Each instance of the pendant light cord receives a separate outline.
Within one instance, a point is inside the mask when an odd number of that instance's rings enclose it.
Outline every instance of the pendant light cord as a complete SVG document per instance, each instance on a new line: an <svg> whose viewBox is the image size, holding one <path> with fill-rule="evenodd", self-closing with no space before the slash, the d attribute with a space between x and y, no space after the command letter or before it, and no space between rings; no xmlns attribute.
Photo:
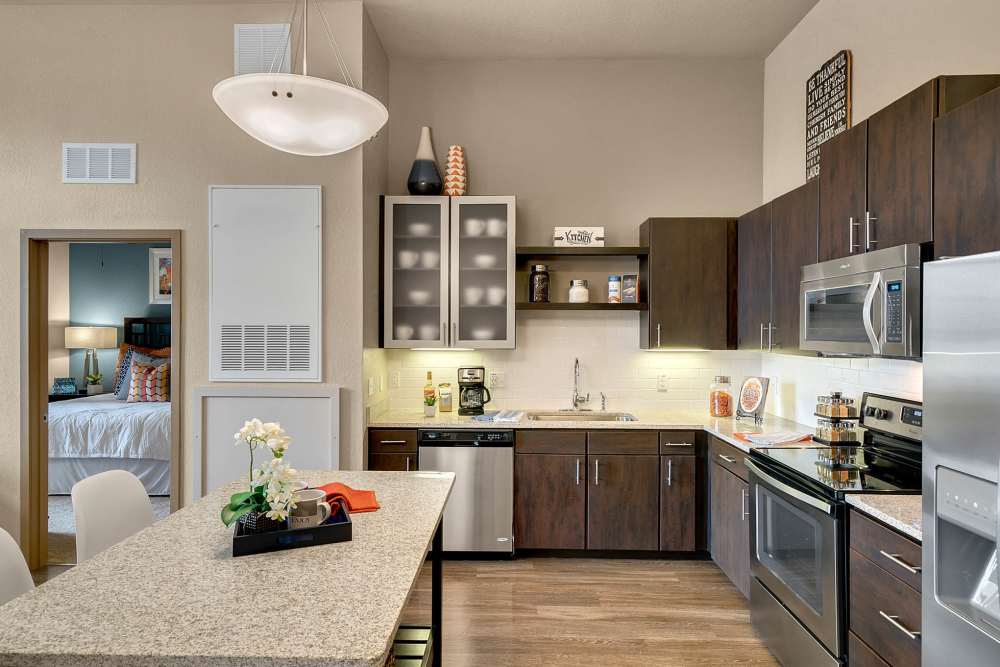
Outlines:
<svg viewBox="0 0 1000 667"><path fill-rule="evenodd" d="M358 88L350 72L320 1L314 4L318 10L334 53L339 70L346 83L353 88ZM289 29L282 48L274 54L268 73L274 73L281 70L285 59L285 54L289 49L293 26L299 11L299 5L298 1L293 1L292 11L288 21ZM309 0L303 0L301 50L302 48L302 76L308 76L308 70L307 53ZM295 54L292 54L292 61L296 61Z"/></svg>
<svg viewBox="0 0 1000 667"><path fill-rule="evenodd" d="M274 54L268 73L274 73L281 70L284 64L285 55L288 50L292 32L292 27L298 12L298 2L293 2L292 10L288 20L289 29L285 36L285 39L281 49Z"/></svg>
<svg viewBox="0 0 1000 667"><path fill-rule="evenodd" d="M321 3L317 3L317 6L335 55L339 69L346 83L353 88L358 88L351 76L338 44L333 34Z"/></svg>

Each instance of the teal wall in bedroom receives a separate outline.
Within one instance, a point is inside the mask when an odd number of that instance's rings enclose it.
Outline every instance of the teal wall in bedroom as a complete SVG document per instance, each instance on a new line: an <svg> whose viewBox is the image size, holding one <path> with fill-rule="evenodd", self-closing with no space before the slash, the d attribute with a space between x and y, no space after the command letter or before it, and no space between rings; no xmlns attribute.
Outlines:
<svg viewBox="0 0 1000 667"><path fill-rule="evenodd" d="M69 289L70 323L74 326L115 326L118 330L118 342L122 342L124 317L170 317L170 305L150 304L148 280L149 248L170 246L167 244L74 243L69 246ZM113 388L115 363L117 359L117 349L98 350L99 369L104 376L104 388L109 391ZM76 378L79 387L85 387L83 370L85 350L72 350L70 354L70 374Z"/></svg>

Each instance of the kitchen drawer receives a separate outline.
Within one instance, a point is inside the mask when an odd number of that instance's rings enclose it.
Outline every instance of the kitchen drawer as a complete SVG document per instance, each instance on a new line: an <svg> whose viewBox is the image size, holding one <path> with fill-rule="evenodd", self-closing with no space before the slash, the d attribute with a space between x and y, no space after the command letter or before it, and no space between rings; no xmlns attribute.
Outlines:
<svg viewBox="0 0 1000 667"><path fill-rule="evenodd" d="M644 454L655 455L659 454L658 433L654 431L607 430L609 431L594 431L588 432L588 455L640 455Z"/></svg>
<svg viewBox="0 0 1000 667"><path fill-rule="evenodd" d="M694 454L697 434L695 431L661 431L659 434L660 455L670 456L677 455Z"/></svg>
<svg viewBox="0 0 1000 667"><path fill-rule="evenodd" d="M887 663L860 639L853 632L849 632L848 659L848 663L849 667L892 667Z"/></svg>
<svg viewBox="0 0 1000 667"><path fill-rule="evenodd" d="M417 453L417 429L409 429L377 430L371 429L369 435L369 454L408 453Z"/></svg>
<svg viewBox="0 0 1000 667"><path fill-rule="evenodd" d="M746 482L748 477L748 472L744 462L747 456L742 450L732 446L713 436L710 439L710 456L711 460L728 470Z"/></svg>
<svg viewBox="0 0 1000 667"><path fill-rule="evenodd" d="M543 429L516 431L515 450L516 454L567 454L586 455L586 431L574 431Z"/></svg>
<svg viewBox="0 0 1000 667"><path fill-rule="evenodd" d="M894 576L887 576L886 571L852 548L849 552L849 629L881 657L893 667L919 667L921 663L920 653L921 605L920 594Z"/></svg>
<svg viewBox="0 0 1000 667"><path fill-rule="evenodd" d="M379 471L415 471L418 469L417 462L417 455L414 453L371 453L369 459L369 469Z"/></svg>
<svg viewBox="0 0 1000 667"><path fill-rule="evenodd" d="M921 588L921 545L912 541L895 531L854 510L851 514L850 523L850 546L883 569L892 574L919 592Z"/></svg>

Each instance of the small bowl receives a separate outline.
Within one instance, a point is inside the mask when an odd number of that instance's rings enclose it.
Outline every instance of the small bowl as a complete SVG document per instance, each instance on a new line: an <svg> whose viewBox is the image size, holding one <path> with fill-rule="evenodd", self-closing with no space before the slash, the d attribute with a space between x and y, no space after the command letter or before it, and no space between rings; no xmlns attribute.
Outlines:
<svg viewBox="0 0 1000 667"><path fill-rule="evenodd" d="M492 340L495 336L495 330L492 328L476 328L471 331L472 338L475 340Z"/></svg>
<svg viewBox="0 0 1000 667"><path fill-rule="evenodd" d="M426 250L420 253L421 266L426 269L435 269L439 267L440 261L440 252L436 250Z"/></svg>
<svg viewBox="0 0 1000 667"><path fill-rule="evenodd" d="M497 306L504 305L506 300L506 289L501 287L489 287L486 296L488 305Z"/></svg>
<svg viewBox="0 0 1000 667"><path fill-rule="evenodd" d="M406 269L411 269L415 267L420 259L420 255L418 252L411 250L400 250L397 255L397 263L399 268Z"/></svg>
<svg viewBox="0 0 1000 667"><path fill-rule="evenodd" d="M479 305L481 303L484 296L484 288L472 286L464 288L463 293L465 304L473 306Z"/></svg>
<svg viewBox="0 0 1000 667"><path fill-rule="evenodd" d="M412 304L422 306L430 303L432 296L431 292L428 290L411 290L409 293L409 299Z"/></svg>
<svg viewBox="0 0 1000 667"><path fill-rule="evenodd" d="M411 325L402 324L395 327L395 336L397 340L410 340L414 333L414 329Z"/></svg>
<svg viewBox="0 0 1000 667"><path fill-rule="evenodd" d="M478 237L482 235L486 229L486 223L484 220L477 218L468 218L464 220L463 225L465 235L471 237Z"/></svg>
<svg viewBox="0 0 1000 667"><path fill-rule="evenodd" d="M408 230L411 236L422 237L430 236L433 228L430 223L420 222L414 222L409 224Z"/></svg>
<svg viewBox="0 0 1000 667"><path fill-rule="evenodd" d="M498 260L496 255L486 254L480 254L473 257L473 264L480 269L487 269L494 268L496 265Z"/></svg>
<svg viewBox="0 0 1000 667"><path fill-rule="evenodd" d="M505 236L507 229L507 223L505 220L498 218L492 218L488 220L486 227L487 236L496 238L500 238Z"/></svg>
<svg viewBox="0 0 1000 667"><path fill-rule="evenodd" d="M426 324L420 326L418 331L419 335L419 340L425 341L438 340L440 333L439 325Z"/></svg>

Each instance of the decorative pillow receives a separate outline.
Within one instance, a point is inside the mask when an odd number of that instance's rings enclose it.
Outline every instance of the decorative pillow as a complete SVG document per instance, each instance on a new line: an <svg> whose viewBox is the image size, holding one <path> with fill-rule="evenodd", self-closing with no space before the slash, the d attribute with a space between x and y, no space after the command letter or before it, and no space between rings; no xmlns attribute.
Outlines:
<svg viewBox="0 0 1000 667"><path fill-rule="evenodd" d="M170 363L164 363L159 365L143 364L134 362L131 367L131 376L127 402L169 402L169 375Z"/></svg>
<svg viewBox="0 0 1000 667"><path fill-rule="evenodd" d="M126 356L122 363L122 366L115 378L115 399L123 401L127 400L130 387L131 372L131 368L134 363L147 364L157 366L169 362L169 358L161 358L150 356L140 352L136 349L130 349L126 352Z"/></svg>
<svg viewBox="0 0 1000 667"><path fill-rule="evenodd" d="M128 371L129 367L129 363L124 363L125 357L130 350L134 350L153 357L160 358L169 358L170 354L170 347L158 348L152 348L134 345L122 342L119 346L119 351L115 368L115 375L117 379L123 368ZM127 382L128 376L126 373L125 380Z"/></svg>

